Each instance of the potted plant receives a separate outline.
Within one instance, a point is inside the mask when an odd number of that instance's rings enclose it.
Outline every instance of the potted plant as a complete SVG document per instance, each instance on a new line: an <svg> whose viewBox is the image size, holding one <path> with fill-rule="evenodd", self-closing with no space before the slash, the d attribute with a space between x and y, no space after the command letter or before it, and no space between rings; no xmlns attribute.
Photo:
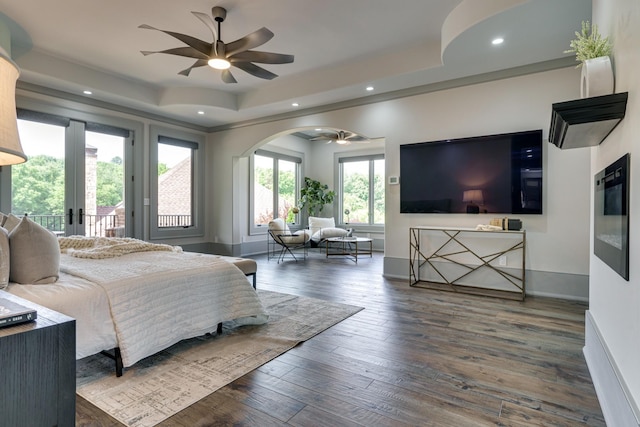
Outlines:
<svg viewBox="0 0 640 427"><path fill-rule="evenodd" d="M596 24L592 25L587 21L583 21L581 32L575 32L576 38L570 42L571 49L565 51L565 53L575 53L576 59L579 62L578 67L582 67L581 86L581 98L604 95L613 93L614 85L613 72L609 56L612 51L612 46L608 37L602 37L598 30Z"/></svg>
<svg viewBox="0 0 640 427"><path fill-rule="evenodd" d="M308 216L316 216L316 214L321 212L325 204L328 204L333 202L336 192L328 190L328 185L319 182L308 177L304 177L304 188L301 189L301 197L298 203L298 207L301 209L306 207Z"/></svg>

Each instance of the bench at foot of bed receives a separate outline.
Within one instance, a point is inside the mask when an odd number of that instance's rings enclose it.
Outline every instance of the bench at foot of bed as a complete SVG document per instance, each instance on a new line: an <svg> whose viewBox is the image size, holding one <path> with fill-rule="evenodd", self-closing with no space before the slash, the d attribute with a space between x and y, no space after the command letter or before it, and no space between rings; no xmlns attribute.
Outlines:
<svg viewBox="0 0 640 427"><path fill-rule="evenodd" d="M237 267L247 276L252 276L252 284L254 289L256 289L256 281L257 265L256 261L252 259L229 256L214 255L217 257L233 264Z"/></svg>

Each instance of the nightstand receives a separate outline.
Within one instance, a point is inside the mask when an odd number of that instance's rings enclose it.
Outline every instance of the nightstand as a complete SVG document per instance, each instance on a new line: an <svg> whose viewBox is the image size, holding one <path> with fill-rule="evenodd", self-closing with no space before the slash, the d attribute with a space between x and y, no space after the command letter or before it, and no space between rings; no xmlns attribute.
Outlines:
<svg viewBox="0 0 640 427"><path fill-rule="evenodd" d="M67 316L13 295L4 291L0 291L0 297L37 310L37 320L0 328L0 425L15 426L75 426L75 320Z"/></svg>

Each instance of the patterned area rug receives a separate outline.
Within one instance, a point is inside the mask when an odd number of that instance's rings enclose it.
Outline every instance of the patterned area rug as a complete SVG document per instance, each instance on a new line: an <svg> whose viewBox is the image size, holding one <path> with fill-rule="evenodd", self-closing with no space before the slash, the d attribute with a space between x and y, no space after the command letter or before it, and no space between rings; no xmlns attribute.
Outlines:
<svg viewBox="0 0 640 427"><path fill-rule="evenodd" d="M362 308L315 299L259 290L261 300L270 317L267 324L234 328L233 324L225 324L223 333L183 341L126 369L122 377L116 379L113 361L103 356L97 355L77 361L77 394L128 426L139 427L153 426L236 379L361 310Z"/></svg>

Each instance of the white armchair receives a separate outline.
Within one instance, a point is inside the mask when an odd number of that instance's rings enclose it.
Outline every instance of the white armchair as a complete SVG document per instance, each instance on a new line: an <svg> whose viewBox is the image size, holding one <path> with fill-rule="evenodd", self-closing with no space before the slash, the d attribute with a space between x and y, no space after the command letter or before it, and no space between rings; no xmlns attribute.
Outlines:
<svg viewBox="0 0 640 427"><path fill-rule="evenodd" d="M278 263L284 260L285 256L288 254L297 261L297 259L293 251L298 250L302 250L303 259L306 259L307 251L307 244L310 239L310 234L308 230L302 230L292 233L285 221L280 217L269 222L268 227L268 260L272 257L278 257Z"/></svg>
<svg viewBox="0 0 640 427"><path fill-rule="evenodd" d="M326 218L314 217L310 216L308 219L309 225L309 231L311 238L312 246L317 246L322 243L325 239L335 237L342 237L349 236L353 230L336 227L334 217Z"/></svg>

